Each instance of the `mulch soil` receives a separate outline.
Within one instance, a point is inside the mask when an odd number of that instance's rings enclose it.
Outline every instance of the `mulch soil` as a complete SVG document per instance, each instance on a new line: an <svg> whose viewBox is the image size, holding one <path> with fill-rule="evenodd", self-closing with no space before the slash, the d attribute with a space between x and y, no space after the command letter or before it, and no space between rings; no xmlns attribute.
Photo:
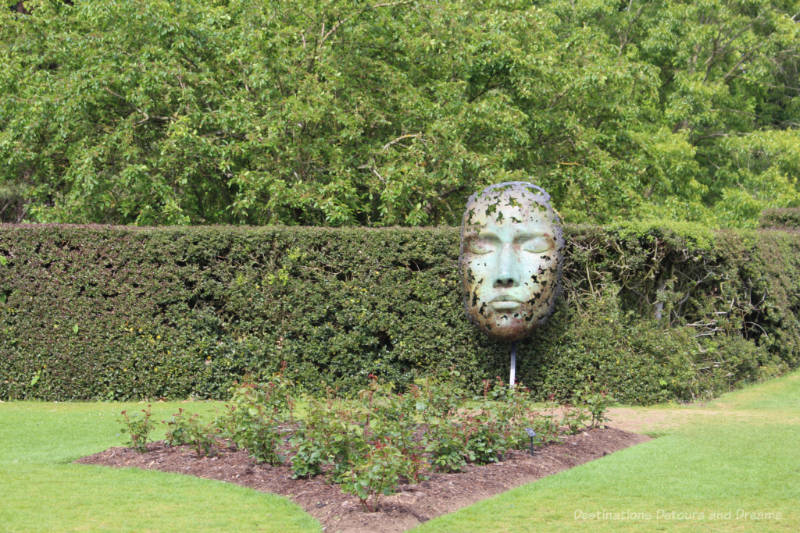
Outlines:
<svg viewBox="0 0 800 533"><path fill-rule="evenodd" d="M132 467L191 475L238 484L260 491L278 494L288 497L321 522L326 532L402 532L428 520L521 485L601 457L618 450L649 440L648 437L611 428L589 430L573 435L564 436L561 443L538 448L532 457L528 452L512 451L500 462L482 466L469 465L463 472L449 474L433 473L429 479L416 484L404 483L395 494L378 498L375 512L366 512L357 498L344 493L335 485L327 483L323 475L308 479L292 479L289 467L257 464L243 451L230 448L221 450L216 457L201 457L189 446L169 447L162 442L150 443L146 453L139 453L130 448L116 447L79 459L76 463L121 467Z"/></svg>

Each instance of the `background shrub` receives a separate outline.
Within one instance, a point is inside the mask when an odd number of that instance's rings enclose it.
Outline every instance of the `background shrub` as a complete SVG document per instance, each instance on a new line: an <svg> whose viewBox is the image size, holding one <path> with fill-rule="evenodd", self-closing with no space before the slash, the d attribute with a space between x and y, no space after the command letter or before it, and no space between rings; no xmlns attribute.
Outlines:
<svg viewBox="0 0 800 533"><path fill-rule="evenodd" d="M754 227L763 208L800 206L800 96L800 37L796 2L769 0L687 2L683 0L648 2L579 0L383 1L325 0L3 0L0 9L0 221L154 225L245 224L412 226L457 224L468 195L492 183L535 176L568 221L598 224L653 216L719 226Z"/></svg>
<svg viewBox="0 0 800 533"><path fill-rule="evenodd" d="M507 375L509 346L484 337L464 317L457 266L459 232L456 228L170 227L166 228L42 225L0 225L0 398L113 399L176 397L225 397L232 383L245 377L263 381L285 365L286 376L313 392L332 386L345 392L365 383L370 373L403 387L416 377L455 370L477 387L482 378ZM793 233L766 230L713 232L694 226L635 224L611 227L569 226L563 297L548 324L518 346L518 376L541 398L569 399L579 390L605 391L625 402L654 402L669 399L690 400L796 367L800 361L800 271L800 237Z"/></svg>

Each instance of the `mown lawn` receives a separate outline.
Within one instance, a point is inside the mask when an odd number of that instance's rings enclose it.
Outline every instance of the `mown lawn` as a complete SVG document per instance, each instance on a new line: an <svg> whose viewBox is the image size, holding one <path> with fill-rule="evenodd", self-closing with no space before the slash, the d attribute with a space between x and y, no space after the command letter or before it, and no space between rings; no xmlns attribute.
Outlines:
<svg viewBox="0 0 800 533"><path fill-rule="evenodd" d="M731 393L705 405L615 409L612 414L618 421L658 438L433 520L419 527L418 531L512 531L623 530L800 531L800 372L783 378ZM76 458L120 444L118 411L141 409L146 404L8 402L0 404L0 531L318 531L321 525L286 499L219 482L157 472L70 464ZM179 407L209 416L222 405L214 402L153 403L153 419L165 419Z"/></svg>
<svg viewBox="0 0 800 533"><path fill-rule="evenodd" d="M122 409L142 409L146 404L6 402L0 404L0 531L226 531L308 532L322 530L319 523L287 499L220 482L161 472L70 464L73 459L123 443L117 418ZM180 407L196 412L210 414L222 404L212 402L170 402L152 404L154 420L166 419Z"/></svg>

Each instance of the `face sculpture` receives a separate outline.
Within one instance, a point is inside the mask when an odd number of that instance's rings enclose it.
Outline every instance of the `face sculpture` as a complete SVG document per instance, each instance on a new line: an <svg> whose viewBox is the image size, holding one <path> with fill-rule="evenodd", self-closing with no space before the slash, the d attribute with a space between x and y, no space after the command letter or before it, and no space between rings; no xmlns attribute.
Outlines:
<svg viewBox="0 0 800 533"><path fill-rule="evenodd" d="M544 321L552 312L559 289L564 242L560 219L549 203L549 195L539 187L526 182L507 182L488 187L479 194L473 195L468 201L461 228L460 267L467 315L483 331L496 339L513 341L523 338Z"/></svg>

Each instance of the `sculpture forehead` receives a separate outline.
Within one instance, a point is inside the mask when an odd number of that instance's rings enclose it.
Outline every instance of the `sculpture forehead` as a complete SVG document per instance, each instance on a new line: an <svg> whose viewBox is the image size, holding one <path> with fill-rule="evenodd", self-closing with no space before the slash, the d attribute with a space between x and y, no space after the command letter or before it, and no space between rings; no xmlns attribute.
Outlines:
<svg viewBox="0 0 800 533"><path fill-rule="evenodd" d="M474 195L468 200L463 220L463 226L474 228L487 225L526 224L534 223L544 226L556 224L555 215L548 203L549 196L543 191L528 184L509 183L487 188L482 193Z"/></svg>

